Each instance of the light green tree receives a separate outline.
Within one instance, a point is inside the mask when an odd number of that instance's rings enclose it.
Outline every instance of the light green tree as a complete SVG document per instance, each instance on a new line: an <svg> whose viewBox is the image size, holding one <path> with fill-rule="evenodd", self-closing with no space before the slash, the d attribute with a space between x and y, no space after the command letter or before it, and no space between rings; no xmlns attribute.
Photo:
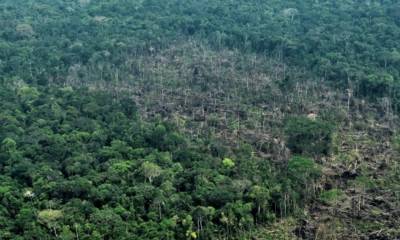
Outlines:
<svg viewBox="0 0 400 240"><path fill-rule="evenodd" d="M160 176L162 172L162 170L157 164L146 161L141 165L142 171L142 172L144 176L149 182L151 184L154 178Z"/></svg>
<svg viewBox="0 0 400 240"><path fill-rule="evenodd" d="M58 225L58 220L59 220L63 217L63 213L61 210L57 210L48 209L44 210L43 210L38 213L38 222L44 225L48 228L52 230L55 236L58 237L57 231Z"/></svg>

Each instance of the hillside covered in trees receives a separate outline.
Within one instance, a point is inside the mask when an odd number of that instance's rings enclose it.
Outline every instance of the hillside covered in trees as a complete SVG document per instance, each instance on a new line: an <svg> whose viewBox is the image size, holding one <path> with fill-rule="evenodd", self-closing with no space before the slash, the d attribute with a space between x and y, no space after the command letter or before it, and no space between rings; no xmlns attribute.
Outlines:
<svg viewBox="0 0 400 240"><path fill-rule="evenodd" d="M309 0L234 0L1 0L0 8L0 239L61 239L65 240L158 239L396 239L400 238L400 121L400 4L393 0Z"/></svg>

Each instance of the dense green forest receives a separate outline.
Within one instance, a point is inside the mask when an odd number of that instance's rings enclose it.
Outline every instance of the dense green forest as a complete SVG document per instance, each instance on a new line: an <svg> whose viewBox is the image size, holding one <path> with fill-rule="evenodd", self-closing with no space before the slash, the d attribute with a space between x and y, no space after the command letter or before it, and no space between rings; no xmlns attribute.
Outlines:
<svg viewBox="0 0 400 240"><path fill-rule="evenodd" d="M400 3L394 0L266 0L184 0L0 0L0 239L75 239L261 239L400 239L400 136L399 132L400 89Z"/></svg>

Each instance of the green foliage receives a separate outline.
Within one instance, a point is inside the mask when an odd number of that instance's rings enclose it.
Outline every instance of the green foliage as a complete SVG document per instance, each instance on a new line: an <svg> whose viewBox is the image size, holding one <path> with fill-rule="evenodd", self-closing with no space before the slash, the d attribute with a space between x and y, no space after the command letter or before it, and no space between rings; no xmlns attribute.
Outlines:
<svg viewBox="0 0 400 240"><path fill-rule="evenodd" d="M17 94L21 101L25 103L30 104L34 101L39 97L39 93L35 87L23 86L22 87L18 89Z"/></svg>
<svg viewBox="0 0 400 240"><path fill-rule="evenodd" d="M396 151L400 152L400 134L399 136L398 134L394 136L392 140L392 143L393 147Z"/></svg>
<svg viewBox="0 0 400 240"><path fill-rule="evenodd" d="M13 139L9 138L6 138L2 141L1 146L1 150L5 152L12 152L16 150L16 143Z"/></svg>
<svg viewBox="0 0 400 240"><path fill-rule="evenodd" d="M342 190L338 189L334 188L336 189L332 189L325 191L321 192L320 195L320 200L327 204L331 204L341 200L342 197L344 193L343 194Z"/></svg>
<svg viewBox="0 0 400 240"><path fill-rule="evenodd" d="M375 182L372 178L366 175L359 175L361 176L357 176L355 180L351 181L355 184L354 185L360 188L364 191L365 191L369 189L373 189L374 188L376 183Z"/></svg>
<svg viewBox="0 0 400 240"><path fill-rule="evenodd" d="M40 97L29 104L19 98L3 93L21 90L4 87L0 89L0 98L4 108L0 109L1 116L7 116L6 120L22 128L22 133L4 124L0 126L1 151L0 156L0 216L1 234L9 239L30 239L39 236L45 239L74 239L78 236L83 239L132 239L212 239L222 234L232 237L255 228L257 224L270 224L275 218L274 201L284 194L275 184L285 173L254 156L252 146L246 145L229 153L232 158L222 158L213 155L213 149L209 149L205 142L188 140L170 121L143 121L136 118L135 106L123 98L114 98L108 94L80 89L38 88L37 92ZM51 107L57 104L57 115Z"/></svg>
<svg viewBox="0 0 400 240"><path fill-rule="evenodd" d="M229 168L233 168L235 165L235 163L232 159L228 158L224 158L222 162L224 167Z"/></svg>
<svg viewBox="0 0 400 240"><path fill-rule="evenodd" d="M299 156L295 156L290 159L287 166L289 177L294 185L300 187L307 185L307 183L311 182L320 175L321 171L318 165L314 163L315 162L311 159L304 157Z"/></svg>
<svg viewBox="0 0 400 240"><path fill-rule="evenodd" d="M143 163L141 167L143 172L144 177L147 178L150 183L152 183L152 180L156 177L157 177L162 173L162 169L156 164L149 162L148 163L147 161Z"/></svg>
<svg viewBox="0 0 400 240"><path fill-rule="evenodd" d="M9 186L0 186L0 194L4 194L8 193L11 189L11 187Z"/></svg>
<svg viewBox="0 0 400 240"><path fill-rule="evenodd" d="M311 175L317 172L318 170L317 166L316 165L312 159L304 157L298 156L294 156L289 160L288 165L288 171L294 175L300 175L298 176L307 175Z"/></svg>
<svg viewBox="0 0 400 240"><path fill-rule="evenodd" d="M315 197L314 185L316 181L321 175L321 170L319 166L311 159L306 157L298 156L293 156L289 161L287 167L287 178L283 179L287 189L286 190L289 197L293 199L300 207L305 201L303 200L312 199ZM291 210L295 212L298 206L293 206Z"/></svg>
<svg viewBox="0 0 400 240"><path fill-rule="evenodd" d="M50 224L56 221L62 217L63 215L62 211L58 210L47 209L39 212L38 215L39 222L45 223L46 224Z"/></svg>
<svg viewBox="0 0 400 240"><path fill-rule="evenodd" d="M285 128L285 133L287 137L287 145L292 152L296 154L324 155L328 155L331 149L332 139L332 135L334 128L330 123L325 122L321 120L312 120L305 117L291 117L286 121Z"/></svg>

